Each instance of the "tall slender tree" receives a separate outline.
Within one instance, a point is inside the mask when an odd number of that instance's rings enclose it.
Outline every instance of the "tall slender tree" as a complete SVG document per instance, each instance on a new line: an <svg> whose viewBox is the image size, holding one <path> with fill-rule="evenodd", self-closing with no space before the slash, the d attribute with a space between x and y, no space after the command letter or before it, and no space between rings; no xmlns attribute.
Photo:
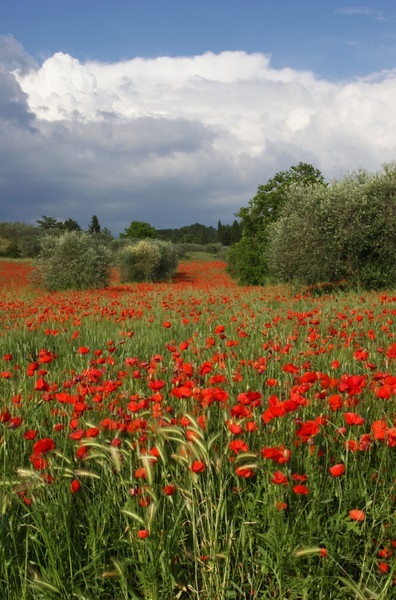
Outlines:
<svg viewBox="0 0 396 600"><path fill-rule="evenodd" d="M88 232L92 234L99 233L101 232L101 228L98 217L94 214L92 217L90 225L89 224Z"/></svg>

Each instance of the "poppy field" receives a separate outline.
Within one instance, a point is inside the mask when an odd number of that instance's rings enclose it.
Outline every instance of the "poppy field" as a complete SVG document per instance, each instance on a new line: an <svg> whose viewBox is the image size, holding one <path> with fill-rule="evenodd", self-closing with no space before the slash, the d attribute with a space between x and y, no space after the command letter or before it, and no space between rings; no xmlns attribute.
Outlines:
<svg viewBox="0 0 396 600"><path fill-rule="evenodd" d="M49 293L35 288L29 278L30 262L2 261L0 267L0 598L11 600L50 599L174 599L383 600L396 598L396 292L297 293L288 287L240 287L228 277L224 262L183 262L172 283L120 285L115 272L111 287L101 290Z"/></svg>

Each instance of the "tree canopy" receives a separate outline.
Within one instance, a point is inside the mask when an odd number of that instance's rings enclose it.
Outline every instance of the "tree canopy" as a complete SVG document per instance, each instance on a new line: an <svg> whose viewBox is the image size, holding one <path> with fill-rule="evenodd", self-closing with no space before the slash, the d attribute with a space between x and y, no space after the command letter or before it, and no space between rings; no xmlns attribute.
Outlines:
<svg viewBox="0 0 396 600"><path fill-rule="evenodd" d="M101 232L101 225L100 225L98 217L94 214L92 217L88 230L88 232L92 234L96 234Z"/></svg>
<svg viewBox="0 0 396 600"><path fill-rule="evenodd" d="M151 239L156 237L157 233L156 229L147 222L137 221L132 221L129 226L125 228L124 232L120 234L120 239L134 239L139 240L149 238Z"/></svg>
<svg viewBox="0 0 396 600"><path fill-rule="evenodd" d="M267 258L271 272L278 280L288 282L299 282L306 285L321 283L341 284L349 287L369 289L391 288L396 285L396 262L394 256L396 245L396 163L391 163L383 166L382 170L374 174L362 171L350 174L326 187L306 189L296 187L290 190L288 201L281 213L279 219L270 226Z"/></svg>
<svg viewBox="0 0 396 600"><path fill-rule="evenodd" d="M240 241L233 245L229 254L229 265L230 271L242 284L262 284L266 282L269 272L267 259L268 237L269 225L278 219L287 200L291 187L297 185L308 188L314 186L325 186L324 178L319 170L309 164L301 162L286 171L281 171L277 173L265 184L258 186L257 193L249 202L248 207L242 207L236 214L241 220L240 226L242 233Z"/></svg>

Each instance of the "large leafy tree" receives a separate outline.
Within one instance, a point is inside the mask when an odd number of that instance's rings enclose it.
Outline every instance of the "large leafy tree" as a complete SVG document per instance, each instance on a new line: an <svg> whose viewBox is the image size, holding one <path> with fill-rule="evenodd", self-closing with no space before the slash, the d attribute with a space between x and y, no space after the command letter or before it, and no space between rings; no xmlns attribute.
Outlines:
<svg viewBox="0 0 396 600"><path fill-rule="evenodd" d="M258 187L256 195L250 201L247 207L242 207L236 215L241 219L240 225L242 232L242 236L238 243L233 245L229 254L229 271L243 284L265 284L269 273L267 257L268 241L268 231L271 224L277 221L281 214L282 209L287 201L291 187L296 185L310 187L318 185L324 186L325 182L321 172L310 164L301 162L286 171L280 171L265 184Z"/></svg>
<svg viewBox="0 0 396 600"><path fill-rule="evenodd" d="M56 229L60 229L60 231L63 227L63 222L59 221L54 217L53 217L42 215L42 219L38 220L37 219L38 226L39 224L40 229L51 230Z"/></svg>
<svg viewBox="0 0 396 600"><path fill-rule="evenodd" d="M81 227L77 221L71 218L67 218L63 223L63 229L66 231L81 231Z"/></svg>
<svg viewBox="0 0 396 600"><path fill-rule="evenodd" d="M379 289L396 286L396 265L395 258L396 236L396 163L390 163L383 166L380 172L373 174L363 171L350 174L326 187L313 187L309 190L297 186L293 188L278 220L269 227L268 262L272 273L280 281L309 284L342 282L343 286Z"/></svg>
<svg viewBox="0 0 396 600"><path fill-rule="evenodd" d="M126 228L125 228L124 232L120 234L120 239L138 239L155 238L157 234L156 229L148 223L139 221L132 221L130 225Z"/></svg>

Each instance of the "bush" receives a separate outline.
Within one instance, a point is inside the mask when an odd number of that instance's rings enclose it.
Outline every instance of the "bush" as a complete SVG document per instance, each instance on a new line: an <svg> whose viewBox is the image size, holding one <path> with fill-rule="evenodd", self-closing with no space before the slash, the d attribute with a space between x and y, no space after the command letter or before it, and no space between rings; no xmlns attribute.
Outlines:
<svg viewBox="0 0 396 600"><path fill-rule="evenodd" d="M212 242L205 244L200 244L192 242L177 242L176 246L179 259L186 259L191 257L191 255L198 254L209 254L214 255L222 260L225 256L227 248L222 244L218 242Z"/></svg>
<svg viewBox="0 0 396 600"><path fill-rule="evenodd" d="M77 231L64 232L60 236L46 235L41 239L41 251L36 263L35 280L40 282L44 288L53 291L72 289L104 288L110 284L112 257L110 252L97 236Z"/></svg>
<svg viewBox="0 0 396 600"><path fill-rule="evenodd" d="M271 273L281 281L298 282L309 285L325 282L347 281L350 287L370 289L390 288L396 286L396 262L393 254L396 243L396 163L384 166L381 172L371 175L364 171L351 174L327 187L316 186L308 190L299 186L290 189L288 199L278 220L269 227L268 261Z"/></svg>
<svg viewBox="0 0 396 600"><path fill-rule="evenodd" d="M154 242L157 246L160 252L160 259L154 271L154 281L163 281L170 280L171 278L176 272L178 265L178 254L175 245L170 242L158 240Z"/></svg>
<svg viewBox="0 0 396 600"><path fill-rule="evenodd" d="M122 282L153 282L166 281L171 279L177 269L177 249L172 243L158 240L152 240L146 239L124 248L120 251L119 258L120 278Z"/></svg>
<svg viewBox="0 0 396 600"><path fill-rule="evenodd" d="M232 245L229 249L227 255L227 270L233 278L237 280L240 285L260 285L266 283L268 279L268 270L266 254L262 249L258 253L258 247L261 247L256 237L255 244L249 237L245 236L237 243ZM262 238L267 237L266 231L262 231Z"/></svg>

